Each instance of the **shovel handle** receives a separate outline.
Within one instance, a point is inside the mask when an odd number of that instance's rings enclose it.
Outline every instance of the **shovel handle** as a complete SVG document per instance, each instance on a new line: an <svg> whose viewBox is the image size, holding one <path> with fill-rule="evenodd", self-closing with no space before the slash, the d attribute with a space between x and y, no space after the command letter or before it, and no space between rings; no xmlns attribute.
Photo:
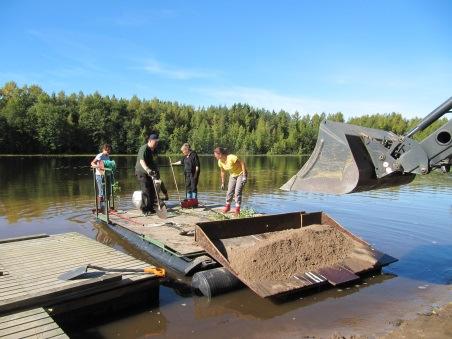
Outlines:
<svg viewBox="0 0 452 339"><path fill-rule="evenodd" d="M177 192L179 201L181 204L181 199L177 183L176 178L174 172L173 165L170 157L168 157L169 159L170 164L173 177L175 184L175 185Z"/></svg>
<svg viewBox="0 0 452 339"><path fill-rule="evenodd" d="M166 272L164 268L152 267L148 267L144 269L144 273L148 273L153 274L156 276L161 277L165 277L166 273Z"/></svg>
<svg viewBox="0 0 452 339"><path fill-rule="evenodd" d="M160 277L164 277L166 274L166 272L164 268L151 267L147 267L143 269L131 269L123 268L125 269L119 268L106 268L94 265L88 265L88 268L96 269L96 270L108 272L129 272L144 273L153 274L156 276Z"/></svg>

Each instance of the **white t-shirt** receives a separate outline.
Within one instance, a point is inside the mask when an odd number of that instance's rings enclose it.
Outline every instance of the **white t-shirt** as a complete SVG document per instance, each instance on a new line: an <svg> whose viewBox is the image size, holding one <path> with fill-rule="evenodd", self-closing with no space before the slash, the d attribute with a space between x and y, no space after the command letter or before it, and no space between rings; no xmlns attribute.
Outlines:
<svg viewBox="0 0 452 339"><path fill-rule="evenodd" d="M98 155L97 154L95 158L96 164L98 161L105 160L110 160L110 159L108 154L100 153ZM96 168L96 175L101 175L104 174L100 172L98 168Z"/></svg>

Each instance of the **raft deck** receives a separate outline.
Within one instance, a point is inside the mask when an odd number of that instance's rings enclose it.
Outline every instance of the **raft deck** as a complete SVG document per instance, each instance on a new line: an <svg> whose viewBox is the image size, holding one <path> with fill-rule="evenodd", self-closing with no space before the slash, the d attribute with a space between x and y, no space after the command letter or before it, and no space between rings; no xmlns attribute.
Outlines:
<svg viewBox="0 0 452 339"><path fill-rule="evenodd" d="M141 249L147 252L157 260L166 266L171 268L185 275L191 275L197 271L215 267L219 265L209 257L203 248L199 244L195 242L195 228L197 223L215 220L234 218L233 213L225 214L221 213L221 205L202 205L196 208L183 209L178 205L167 205L167 219L160 219L157 215L145 216L138 209L110 211L107 224L111 229L123 236ZM107 220L99 219L105 222Z"/></svg>

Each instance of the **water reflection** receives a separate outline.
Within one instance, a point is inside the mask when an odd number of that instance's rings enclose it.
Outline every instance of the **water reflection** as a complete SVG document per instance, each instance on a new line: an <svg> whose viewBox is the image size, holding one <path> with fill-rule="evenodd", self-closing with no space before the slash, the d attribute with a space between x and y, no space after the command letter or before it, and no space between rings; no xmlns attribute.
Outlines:
<svg viewBox="0 0 452 339"><path fill-rule="evenodd" d="M247 289L209 300L192 296L186 287L189 282L176 276L161 287L160 308L108 320L92 329L80 330L81 335L109 337L137 337L149 335L194 337L200 335L216 336L219 331L225 335L240 336L270 333L276 328L283 328L295 335L301 332L322 334L318 329L346 328L370 330L371 323L375 322L375 331L387 325L389 320L415 311L422 305L450 300L452 241L452 175L435 174L418 177L411 185L342 196L278 191L279 187L300 169L305 159L298 157L244 157L251 172L244 196L244 206L266 213L280 213L304 210L309 212L324 211L348 229L382 251L398 258L398 262L385 268L385 275L367 279L360 286L342 290L332 289L319 294L279 304L260 299ZM0 157L0 238L39 233L51 234L74 231L84 234L145 261L153 263L152 258L101 223L96 223L90 212L93 202L93 184L89 163L92 156L82 157L40 158ZM199 187L201 201L223 203L225 192L219 191L220 181L219 171L213 157L201 157L203 169ZM114 157L118 166L117 178L122 188L119 209L131 206L130 196L139 186L134 176L135 156L129 157ZM174 203L178 199L170 168L162 166L161 171ZM175 168L179 187L183 187L183 176L181 168ZM160 158L161 165L168 165L168 159Z"/></svg>
<svg viewBox="0 0 452 339"><path fill-rule="evenodd" d="M134 338L156 336L164 334L168 326L168 321L162 312L157 309L147 310L135 310L132 314L130 312L123 312L110 317L96 320L88 320L84 323L84 327L80 327L80 323L68 321L68 319L56 319L61 327L65 330L66 333L70 333L70 338L114 338L118 337L127 338ZM108 326L109 323L116 323L114 327ZM130 326L131 321L133 321L133 326Z"/></svg>
<svg viewBox="0 0 452 339"><path fill-rule="evenodd" d="M443 284L450 285L452 280L452 245L441 245L436 242L430 244L418 246L400 258L404 265L397 265L391 269L396 269L400 276L418 280L425 283L432 284ZM429 263L435 262L433 266Z"/></svg>
<svg viewBox="0 0 452 339"><path fill-rule="evenodd" d="M84 208L92 204L93 187L92 176L89 166L91 157L60 157L56 158L42 157L0 157L0 216L4 216L10 224L15 223L22 219L29 220L65 212L67 209ZM291 156L250 156L244 158L249 168L249 178L245 193L245 199L255 195L271 194L282 199L291 197L290 193L278 191L279 187L301 168L307 158ZM411 184L406 186L360 193L359 197L367 197L385 201L398 200L403 196L418 192L422 194L443 193L450 194L452 175L431 174L427 176L419 177ZM220 183L219 170L212 156L201 157L202 173L199 185L201 199L223 201L224 192L219 191ZM117 163L118 171L116 178L120 183L125 204L129 203L131 193L139 187L134 174L135 156L118 156L114 158ZM162 178L169 189L173 199L177 199L176 189L167 158L162 156L159 160ZM294 196L300 201L307 198L337 200L328 195L303 193ZM184 196L183 185L184 180L181 168L175 167L176 180Z"/></svg>
<svg viewBox="0 0 452 339"><path fill-rule="evenodd" d="M194 308L197 319L203 319L225 314L233 314L237 317L241 318L256 319L270 319L287 313L316 303L325 302L331 299L341 299L358 292L365 288L382 283L395 277L395 275L389 274L379 274L369 277L363 280L358 284L339 289L335 288L323 291L319 293L314 291L297 295L292 295L286 299L267 299L261 298L248 289L244 289L230 294L221 296L211 299L199 297L194 297Z"/></svg>

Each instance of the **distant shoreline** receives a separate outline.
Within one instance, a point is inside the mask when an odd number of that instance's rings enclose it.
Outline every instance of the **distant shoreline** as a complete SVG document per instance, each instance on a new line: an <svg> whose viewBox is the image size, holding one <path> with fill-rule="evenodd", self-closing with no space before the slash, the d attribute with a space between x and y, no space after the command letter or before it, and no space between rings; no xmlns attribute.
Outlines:
<svg viewBox="0 0 452 339"><path fill-rule="evenodd" d="M90 153L88 154L0 154L0 157L87 157L91 157L95 155L95 153ZM247 154L235 153L241 156L252 157L264 157L262 156L269 157L304 157L311 155L309 154L270 154L272 155L264 154ZM136 154L112 154L111 157L119 157L136 156ZM182 156L181 154L158 154L159 157L165 157L169 156L173 157ZM211 154L197 154L200 156L214 156Z"/></svg>

